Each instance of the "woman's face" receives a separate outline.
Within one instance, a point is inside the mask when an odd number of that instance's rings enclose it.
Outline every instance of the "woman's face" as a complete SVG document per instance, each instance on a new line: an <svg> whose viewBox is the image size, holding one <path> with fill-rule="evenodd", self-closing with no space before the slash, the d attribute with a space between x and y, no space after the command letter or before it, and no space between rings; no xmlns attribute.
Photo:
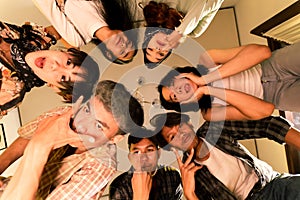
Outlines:
<svg viewBox="0 0 300 200"><path fill-rule="evenodd" d="M83 81L83 78L77 74L84 74L83 70L79 66L75 66L72 62L72 57L69 53L65 52L49 50L44 50L28 53L25 57L26 62L37 76L44 81L52 85L57 87L61 87L60 82L69 81L75 82L76 81Z"/></svg>
<svg viewBox="0 0 300 200"><path fill-rule="evenodd" d="M170 49L166 49L168 44L168 41L166 40L167 34L166 34L162 32L158 32L151 38L146 49L146 58L151 62L155 63L159 62L166 57Z"/></svg>
<svg viewBox="0 0 300 200"><path fill-rule="evenodd" d="M188 100L192 97L194 93L197 89L197 84L190 80L191 79L183 78L173 78L173 80L169 87L163 87L162 92L162 94L165 100L169 102L182 102Z"/></svg>
<svg viewBox="0 0 300 200"><path fill-rule="evenodd" d="M118 30L113 30L114 34L113 34L106 40L103 42L106 44L106 48L113 53L114 56L121 60L125 61L129 60L133 57L134 53L134 47L133 42L128 39L126 35L122 31Z"/></svg>

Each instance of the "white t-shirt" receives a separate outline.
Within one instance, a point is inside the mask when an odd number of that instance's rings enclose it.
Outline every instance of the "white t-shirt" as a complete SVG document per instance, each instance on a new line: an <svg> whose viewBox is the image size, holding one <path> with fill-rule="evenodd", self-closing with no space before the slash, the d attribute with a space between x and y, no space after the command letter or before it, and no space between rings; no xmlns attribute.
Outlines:
<svg viewBox="0 0 300 200"><path fill-rule="evenodd" d="M230 89L246 93L257 97L261 99L263 99L263 88L261 82L261 78L262 74L261 65L259 64L247 70L241 72L235 75L216 81L211 84L213 87L224 88ZM212 103L215 104L227 105L227 103L219 99L215 98L214 99ZM211 70L216 70L219 66L215 69Z"/></svg>
<svg viewBox="0 0 300 200"><path fill-rule="evenodd" d="M76 47L79 47L86 44L92 40L96 31L102 27L107 26L107 25L103 18L100 14L96 6L93 1L77 0L66 0L64 9L67 16L67 18L57 5L55 0L32 0L36 5L47 18L50 22L64 39L70 44ZM74 25L75 25L80 34L75 30ZM68 17L70 21L67 20ZM81 38L80 33L82 36Z"/></svg>
<svg viewBox="0 0 300 200"><path fill-rule="evenodd" d="M217 148L212 146L204 140L205 144L207 145L210 150L210 155L208 159L202 162L198 163L206 166L212 175L213 175L220 181L239 199L245 199L256 183L259 179L255 172L253 168L252 168L246 163L240 159L225 153Z"/></svg>

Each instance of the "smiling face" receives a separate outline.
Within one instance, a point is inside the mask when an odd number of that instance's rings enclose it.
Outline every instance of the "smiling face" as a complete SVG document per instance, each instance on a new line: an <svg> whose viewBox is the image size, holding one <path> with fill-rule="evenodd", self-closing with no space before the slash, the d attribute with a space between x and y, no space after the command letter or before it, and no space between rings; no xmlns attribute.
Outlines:
<svg viewBox="0 0 300 200"><path fill-rule="evenodd" d="M128 157L133 167L136 171L140 171L152 172L156 169L158 161L160 154L160 150L157 149L154 143L150 140L146 138L145 138L136 143L137 144L132 144L131 143L129 152Z"/></svg>
<svg viewBox="0 0 300 200"><path fill-rule="evenodd" d="M154 62L155 63L159 62L165 58L169 52L170 49L166 49L168 44L168 42L166 39L167 34L160 32L158 32L151 38L146 49L146 57L150 62Z"/></svg>
<svg viewBox="0 0 300 200"><path fill-rule="evenodd" d="M115 120L112 113L106 110L102 102L99 101L96 97L92 97L86 104L84 104L76 114L74 118L73 125L75 127L75 131L79 134L83 134L88 135L94 138L94 141L84 141L84 144L89 148L100 146L111 140L115 137L119 130L118 124Z"/></svg>
<svg viewBox="0 0 300 200"><path fill-rule="evenodd" d="M173 78L173 80L170 85L171 86L166 87L166 86L162 88L162 94L165 100L169 102L180 102L188 100L194 95L194 93L197 89L198 85L189 79L185 78Z"/></svg>
<svg viewBox="0 0 300 200"><path fill-rule="evenodd" d="M161 132L162 135L165 140L172 146L183 151L190 151L191 149L196 147L198 143L198 139L195 134L195 133L192 128L192 126L186 123L180 123L182 124L171 127L164 126Z"/></svg>
<svg viewBox="0 0 300 200"><path fill-rule="evenodd" d="M68 81L74 82L77 81L81 81L84 79L78 74L84 74L83 70L81 70L79 66L75 66L72 62L72 57L69 53L65 52L49 50L41 50L43 51L30 52L25 56L25 60L28 65L39 78L48 83L54 86L59 87L63 87L58 83Z"/></svg>
<svg viewBox="0 0 300 200"><path fill-rule="evenodd" d="M111 33L113 33L108 39L104 41L105 44L107 49L112 52L113 55L117 58L124 61L130 60L134 55L134 46L132 41L130 41L124 33L124 32L117 30L115 30Z"/></svg>

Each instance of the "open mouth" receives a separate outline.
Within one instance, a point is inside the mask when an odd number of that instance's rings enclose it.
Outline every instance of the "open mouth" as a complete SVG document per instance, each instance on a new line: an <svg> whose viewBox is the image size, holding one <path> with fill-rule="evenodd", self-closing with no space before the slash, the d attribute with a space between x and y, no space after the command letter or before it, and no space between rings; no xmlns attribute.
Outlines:
<svg viewBox="0 0 300 200"><path fill-rule="evenodd" d="M186 93L190 92L191 88L192 87L188 84L185 84L184 87L184 89Z"/></svg>
<svg viewBox="0 0 300 200"><path fill-rule="evenodd" d="M45 58L43 57L38 57L40 58L36 58L34 64L35 62L35 65L39 68L43 69Z"/></svg>

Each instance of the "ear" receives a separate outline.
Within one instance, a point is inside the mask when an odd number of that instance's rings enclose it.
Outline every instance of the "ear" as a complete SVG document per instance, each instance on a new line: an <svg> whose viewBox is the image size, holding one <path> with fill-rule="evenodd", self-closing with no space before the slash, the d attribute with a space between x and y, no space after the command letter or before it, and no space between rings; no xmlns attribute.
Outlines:
<svg viewBox="0 0 300 200"><path fill-rule="evenodd" d="M112 138L111 139L112 142L115 143L116 143L122 140L124 137L123 135L117 135Z"/></svg>

